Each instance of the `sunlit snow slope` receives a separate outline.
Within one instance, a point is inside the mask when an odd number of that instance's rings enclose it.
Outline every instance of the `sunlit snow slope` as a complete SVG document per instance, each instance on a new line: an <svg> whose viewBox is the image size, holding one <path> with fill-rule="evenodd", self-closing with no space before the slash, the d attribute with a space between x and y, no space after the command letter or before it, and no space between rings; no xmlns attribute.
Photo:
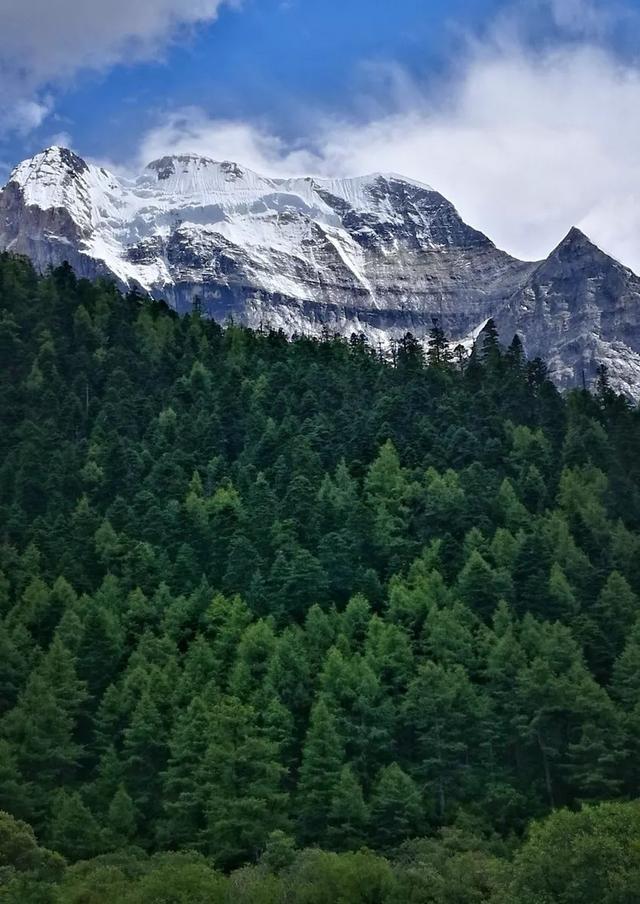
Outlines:
<svg viewBox="0 0 640 904"><path fill-rule="evenodd" d="M640 280L574 230L543 264L518 261L496 248L487 237L464 223L451 203L430 187L393 174L376 174L350 179L269 179L236 164L194 155L170 156L151 162L137 178L125 180L85 161L67 149L53 146L17 166L0 195L0 248L29 255L39 269L68 260L81 276L108 275L127 287L137 286L185 312L198 295L207 313L221 320L230 315L245 323L319 335L324 328L347 335L357 331L382 344L408 331L424 337L436 316L453 339L466 339L493 315L507 342L516 330L522 334L528 353L546 356L560 385L573 385L593 375L600 360L609 365L620 388L637 397L640 393L640 328L636 312L640 303Z"/></svg>

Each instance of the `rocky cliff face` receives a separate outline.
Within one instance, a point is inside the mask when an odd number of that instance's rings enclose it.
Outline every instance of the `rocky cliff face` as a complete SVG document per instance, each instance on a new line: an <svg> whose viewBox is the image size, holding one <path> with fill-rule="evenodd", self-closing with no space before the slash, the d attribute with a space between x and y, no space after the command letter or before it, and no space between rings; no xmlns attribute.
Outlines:
<svg viewBox="0 0 640 904"><path fill-rule="evenodd" d="M486 236L464 223L451 203L431 187L388 173L350 179L268 179L234 164L191 155L168 157L152 162L138 178L126 181L86 162L66 149L53 147L18 165L0 195L0 248L28 255L40 269L67 259L81 276L110 275L125 287L135 285L185 312L199 295L208 314L221 320L229 316L253 326L266 325L292 332L319 334L324 327L343 333L364 332L373 343L385 342L408 331L424 337L436 316L453 340L465 339L492 316L506 342L518 331L529 355L541 354L550 362L553 376L564 387L592 379L598 362L608 364L614 385L638 399L640 392L640 280L574 229L544 263L520 262L497 248Z"/></svg>
<svg viewBox="0 0 640 904"><path fill-rule="evenodd" d="M525 338L527 353L531 356L538 355L548 362L555 380L562 388L581 384L583 377L587 383L592 383L599 363L607 366L617 389L636 399L640 398L640 279L631 271L601 251L578 229L573 228L549 257L535 268L525 283L510 299L499 320L504 335L518 333Z"/></svg>

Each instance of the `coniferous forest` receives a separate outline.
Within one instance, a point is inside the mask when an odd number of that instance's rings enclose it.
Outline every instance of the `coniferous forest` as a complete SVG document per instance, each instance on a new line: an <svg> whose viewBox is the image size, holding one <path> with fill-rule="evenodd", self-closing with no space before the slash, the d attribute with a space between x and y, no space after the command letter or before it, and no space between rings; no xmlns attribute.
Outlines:
<svg viewBox="0 0 640 904"><path fill-rule="evenodd" d="M295 338L173 313L167 306L103 283L78 280L67 265L40 277L23 258L0 257L0 901L45 904L187 902L207 904L495 904L633 904L640 896L640 557L640 413L609 389L604 368L593 391L561 395L547 378L543 361L526 361L518 338L499 337L490 321L469 357L453 351L436 323L426 346L408 335L384 356L360 337Z"/></svg>

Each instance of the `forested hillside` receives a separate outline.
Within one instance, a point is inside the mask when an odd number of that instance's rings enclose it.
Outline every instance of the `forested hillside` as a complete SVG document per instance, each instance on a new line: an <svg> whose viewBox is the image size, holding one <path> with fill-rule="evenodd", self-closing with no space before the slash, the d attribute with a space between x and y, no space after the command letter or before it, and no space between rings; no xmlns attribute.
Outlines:
<svg viewBox="0 0 640 904"><path fill-rule="evenodd" d="M470 359L451 352L436 325L426 353L409 335L386 360L361 339L293 340L171 312L165 305L75 278L68 266L39 278L25 260L0 254L0 810L0 841L23 855L0 854L0 886L11 901L404 902L633 901L640 862L624 842L640 835L639 807L632 803L640 777L640 414L608 389L605 371L595 393L558 394L540 361L525 362L518 339L503 349L490 323ZM574 897L531 897L535 882L544 882L555 854L567 881L584 881ZM589 872L603 848L620 874L622 893L610 898ZM578 865L579 845L561 852L572 832L597 839ZM524 845L531 820L542 820Z"/></svg>

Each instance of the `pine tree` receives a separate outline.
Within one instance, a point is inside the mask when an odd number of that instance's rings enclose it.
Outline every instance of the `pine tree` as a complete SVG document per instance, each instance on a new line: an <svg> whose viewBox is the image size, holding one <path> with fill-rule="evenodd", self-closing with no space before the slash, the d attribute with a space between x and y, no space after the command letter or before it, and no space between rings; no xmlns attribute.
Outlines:
<svg viewBox="0 0 640 904"><path fill-rule="evenodd" d="M114 846L120 848L129 845L136 832L138 817L133 801L127 792L125 786L121 783L111 801L107 813L107 827L110 832Z"/></svg>
<svg viewBox="0 0 640 904"><path fill-rule="evenodd" d="M26 664L23 660L11 637L4 620L0 619L0 714L4 713L14 705L24 678Z"/></svg>
<svg viewBox="0 0 640 904"><path fill-rule="evenodd" d="M436 318L432 318L432 327L429 334L427 358L428 362L431 366L441 367L450 363L452 357L448 341L444 332Z"/></svg>
<svg viewBox="0 0 640 904"><path fill-rule="evenodd" d="M407 550L407 541L409 518L409 484L404 471L401 466L397 452L392 442L388 440L380 449L376 458L368 470L365 482L365 492L372 519L372 538L381 563L392 561L394 565L403 560Z"/></svg>
<svg viewBox="0 0 640 904"><path fill-rule="evenodd" d="M20 772L26 776L37 776L38 796L35 802L39 809L47 806L47 794L65 783L75 774L81 758L81 749L74 739L74 720L67 708L57 696L54 690L39 672L34 671L19 698L15 708L8 713L3 722L3 734L13 747Z"/></svg>
<svg viewBox="0 0 640 904"><path fill-rule="evenodd" d="M49 844L72 862L93 856L100 851L104 843L99 825L92 813L83 802L78 792L67 792L62 790L55 795L49 832Z"/></svg>
<svg viewBox="0 0 640 904"><path fill-rule="evenodd" d="M586 721L582 726L579 737L568 747L568 762L564 768L569 781L575 786L578 799L600 799L613 797L618 794L622 785L622 772L620 767L627 754L624 743L623 724L602 690L602 700L599 706L596 718Z"/></svg>
<svg viewBox="0 0 640 904"><path fill-rule="evenodd" d="M622 651L626 637L640 614L638 598L622 575L614 569L609 576L599 595L594 608L594 615L599 630L592 654L594 662L599 674L609 675L615 657Z"/></svg>
<svg viewBox="0 0 640 904"><path fill-rule="evenodd" d="M191 641L182 660L183 667L176 693L176 707L187 707L193 699L200 695L214 683L214 677L217 673L218 664L210 644L202 634L198 633Z"/></svg>
<svg viewBox="0 0 640 904"><path fill-rule="evenodd" d="M334 795L340 778L344 754L342 745L338 735L335 717L324 700L320 699L315 705L312 711L308 731L304 743L297 792L298 835L303 842L320 841L325 838Z"/></svg>
<svg viewBox="0 0 640 904"><path fill-rule="evenodd" d="M328 820L327 840L332 847L337 850L356 850L365 842L369 817L368 810L364 800L362 787L350 765L345 765L342 769L332 797Z"/></svg>
<svg viewBox="0 0 640 904"><path fill-rule="evenodd" d="M275 653L277 642L273 628L269 621L260 619L246 628L238 644L235 663L229 681L229 693L247 702L251 702L263 683L269 670L271 660Z"/></svg>
<svg viewBox="0 0 640 904"><path fill-rule="evenodd" d="M519 545L512 573L515 594L514 598L519 613L529 612L544 617L549 616L548 609L549 599L547 591L551 564L549 551L546 539L542 535L540 529L526 534Z"/></svg>
<svg viewBox="0 0 640 904"><path fill-rule="evenodd" d="M523 370L525 363L525 356L522 342L518 334L516 333L506 352L506 358L507 362L511 368L519 372Z"/></svg>
<svg viewBox="0 0 640 904"><path fill-rule="evenodd" d="M395 762L380 771L376 782L371 801L371 821L377 845L384 849L394 846L420 833L424 824L424 811L419 791L415 783Z"/></svg>
<svg viewBox="0 0 640 904"><path fill-rule="evenodd" d="M579 606L574 593L562 569L557 562L552 565L549 581L548 590L551 606L551 616L569 624L574 623L579 611Z"/></svg>
<svg viewBox="0 0 640 904"><path fill-rule="evenodd" d="M229 697L222 699L212 707L208 744L204 762L205 783L207 799L205 836L207 847L218 864L226 868L237 866L263 849L270 833L276 829L286 829L286 795L282 789L283 769L278 760L279 749L260 730L255 712L235 698Z"/></svg>
<svg viewBox="0 0 640 904"><path fill-rule="evenodd" d="M105 749L100 757L95 770L95 777L92 783L88 786L86 794L87 801L96 812L104 812L115 795L120 785L123 784L124 770L121 757L115 747L111 745Z"/></svg>
<svg viewBox="0 0 640 904"><path fill-rule="evenodd" d="M337 729L347 757L363 782L368 783L381 764L388 760L393 736L394 716L389 698L385 694L373 670L362 656L345 656L337 647L329 651L321 678L321 686L323 697L335 715Z"/></svg>
<svg viewBox="0 0 640 904"><path fill-rule="evenodd" d="M4 740L0 740L0 810L6 811L20 819L30 819L33 807L32 796L34 791L32 783L26 781L20 773L10 744Z"/></svg>
<svg viewBox="0 0 640 904"><path fill-rule="evenodd" d="M369 622L365 644L365 660L374 673L384 691L394 698L405 690L415 666L414 655L408 632L400 626L387 622L375 614Z"/></svg>
<svg viewBox="0 0 640 904"><path fill-rule="evenodd" d="M622 703L624 707L630 710L640 702L640 618L634 625L626 641L624 648L614 663L612 681L612 690L616 698Z"/></svg>
<svg viewBox="0 0 640 904"><path fill-rule="evenodd" d="M239 593L245 595L251 587L254 576L261 566L261 559L253 543L243 534L235 534L230 543L229 552L226 562L226 569L224 574L223 583L225 592L231 594Z"/></svg>
<svg viewBox="0 0 640 904"><path fill-rule="evenodd" d="M490 368L495 370L498 366L501 360L501 352L497 328L494 320L491 317L486 323L481 332L479 338L481 345L481 355L483 362Z"/></svg>
<svg viewBox="0 0 640 904"><path fill-rule="evenodd" d="M501 483L497 501L499 510L503 520L505 527L514 532L527 524L530 516L527 510L518 497L512 482L509 478L505 478Z"/></svg>
<svg viewBox="0 0 640 904"><path fill-rule="evenodd" d="M228 598L218 594L213 599L204 616L204 624L205 636L210 639L212 653L215 665L215 671L211 677L218 683L222 683L223 676L228 675L235 657L237 646L243 633L252 619L251 614L241 597Z"/></svg>
<svg viewBox="0 0 640 904"><path fill-rule="evenodd" d="M159 811L161 798L161 776L166 764L168 750L165 724L149 691L145 691L133 711L129 725L124 731L124 740L122 761L128 789L135 807L148 826L151 826Z"/></svg>
<svg viewBox="0 0 640 904"><path fill-rule="evenodd" d="M307 549L296 543L291 543L286 550L280 550L274 561L268 581L269 593L273 608L276 613L286 614L289 618L297 618L303 615L312 604L325 602L329 586L327 574L317 558Z"/></svg>
<svg viewBox="0 0 640 904"><path fill-rule="evenodd" d="M98 699L117 674L124 647L122 632L117 616L95 603L90 604L84 623L82 640L76 658L78 674L86 683L89 691L92 696Z"/></svg>
<svg viewBox="0 0 640 904"><path fill-rule="evenodd" d="M472 684L465 670L459 666L447 668L428 661L421 666L409 687L404 706L405 719L415 739L416 759L415 771L431 793L439 818L443 819L451 802L463 798L467 788L473 787L473 779L479 780L486 767L486 753L484 746L488 731L487 700Z"/></svg>
<svg viewBox="0 0 640 904"><path fill-rule="evenodd" d="M209 740L210 711L204 700L197 696L192 699L186 710L178 715L169 743L169 753L167 768L162 777L163 816L159 829L159 837L164 845L177 848L182 847L197 849L202 846L204 829L206 824L205 811L207 802L206 791L205 756Z"/></svg>
<svg viewBox="0 0 640 904"><path fill-rule="evenodd" d="M341 459L336 468L334 476L325 475L317 495L320 528L327 533L334 533L345 527L351 531L356 527L357 521L360 516L361 506L356 482L351 475L344 459Z"/></svg>
<svg viewBox="0 0 640 904"><path fill-rule="evenodd" d="M88 697L86 683L78 677L74 657L58 637L55 637L50 647L37 669L58 700L70 717L77 719L81 713Z"/></svg>
<svg viewBox="0 0 640 904"><path fill-rule="evenodd" d="M471 609L486 619L490 619L499 600L507 588L483 557L477 550L473 550L458 576L457 585L457 591L462 601Z"/></svg>

